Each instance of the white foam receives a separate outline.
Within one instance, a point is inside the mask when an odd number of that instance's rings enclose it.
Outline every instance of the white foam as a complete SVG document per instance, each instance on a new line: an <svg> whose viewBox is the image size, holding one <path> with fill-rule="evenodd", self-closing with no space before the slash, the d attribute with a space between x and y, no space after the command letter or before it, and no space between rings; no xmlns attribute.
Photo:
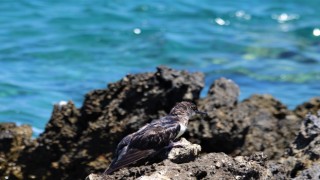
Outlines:
<svg viewBox="0 0 320 180"><path fill-rule="evenodd" d="M57 104L61 107L67 105L68 102L66 101L61 101Z"/></svg>
<svg viewBox="0 0 320 180"><path fill-rule="evenodd" d="M32 130L35 135L37 135L41 134L44 130L36 127L32 126Z"/></svg>

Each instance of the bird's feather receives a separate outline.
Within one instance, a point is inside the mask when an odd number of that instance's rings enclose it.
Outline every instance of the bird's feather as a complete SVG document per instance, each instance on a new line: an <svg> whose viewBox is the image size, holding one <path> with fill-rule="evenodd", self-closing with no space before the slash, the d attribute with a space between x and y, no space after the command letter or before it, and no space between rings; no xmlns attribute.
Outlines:
<svg viewBox="0 0 320 180"><path fill-rule="evenodd" d="M138 131L127 136L121 140L117 147L114 158L110 166L105 173L109 174L116 170L140 160L156 154L163 150L166 150L166 148L170 147L169 144L184 133L190 117L196 113L205 114L205 113L198 111L196 105L190 102L184 101L183 102L177 103L172 109L168 115L160 119L155 120L139 129Z"/></svg>
<svg viewBox="0 0 320 180"><path fill-rule="evenodd" d="M109 174L121 168L131 164L135 162L148 157L159 152L162 148L167 146L176 138L179 133L181 128L179 123L174 119L174 117L167 116L167 117L152 122L146 125L136 132L129 135L122 139L118 145L115 153L115 157L113 161L109 167L104 173Z"/></svg>
<svg viewBox="0 0 320 180"><path fill-rule="evenodd" d="M166 146L172 141L176 138L180 130L180 124L167 118L164 118L157 121L155 121L147 125L147 127L142 130L135 133L129 145L129 147L141 149L151 149L149 148L158 149L165 146Z"/></svg>
<svg viewBox="0 0 320 180"><path fill-rule="evenodd" d="M131 164L134 162L136 162L149 156L156 152L156 151L152 149L144 150L133 149L129 149L126 153L121 156L118 160L111 164L107 171L104 173L109 174L121 168Z"/></svg>

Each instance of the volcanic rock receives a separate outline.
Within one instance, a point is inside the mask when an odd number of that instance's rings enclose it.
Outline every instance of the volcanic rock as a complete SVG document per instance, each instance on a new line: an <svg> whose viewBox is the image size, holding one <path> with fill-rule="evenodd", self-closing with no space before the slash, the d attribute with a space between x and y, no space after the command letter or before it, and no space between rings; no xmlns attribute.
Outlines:
<svg viewBox="0 0 320 180"><path fill-rule="evenodd" d="M188 141L184 138L181 138L181 140L175 143L179 144L178 145L177 147L173 147L167 155L167 158L171 161L175 163L184 163L189 162L193 160L198 156L199 156L201 150L201 146L197 144L193 144Z"/></svg>
<svg viewBox="0 0 320 180"><path fill-rule="evenodd" d="M293 178L297 176L297 179L301 179L304 177L309 177L309 179L319 179L320 169L319 167L320 161L320 113L318 116L310 114L306 116L306 117L301 126L300 131L298 135L287 152L287 157L282 158L282 163L286 165L290 172L290 176Z"/></svg>
<svg viewBox="0 0 320 180"><path fill-rule="evenodd" d="M295 138L299 129L300 123L301 122L299 118L295 116L295 114L290 111L280 102L269 95L255 95L246 100L245 100L239 105L240 111L249 113L245 116L250 120L250 125L247 133L245 137L243 146L236 150L235 154L248 155L252 154L254 152L263 152L267 155L269 159L277 159L283 156L286 149L288 148Z"/></svg>
<svg viewBox="0 0 320 180"><path fill-rule="evenodd" d="M194 179L241 179L267 179L271 178L271 174L266 167L266 157L261 153L256 153L249 157L240 156L233 158L223 153L210 153L200 157L196 159L192 162L187 163L179 164L174 163L168 160L155 164L136 167L126 168L116 172L114 174L105 176L101 175L90 175L87 179L93 180L114 179L137 179L141 180L162 179L173 179L177 180Z"/></svg>
<svg viewBox="0 0 320 180"><path fill-rule="evenodd" d="M284 105L269 95L254 95L240 103L237 100L240 91L237 85L233 81L221 78L214 82L206 97L198 102L200 110L208 112L208 116L203 119L197 118L190 121L189 130L186 135L187 139L194 143L200 144L205 152L223 152L235 155L250 155L255 152L263 152L271 159L276 159L282 156L297 134L300 122L299 118Z"/></svg>
<svg viewBox="0 0 320 180"><path fill-rule="evenodd" d="M175 103L184 100L197 100L204 85L204 76L200 73L190 73L183 71L174 70L166 67L159 67L155 73L147 73L132 75L128 75L116 83L109 84L107 89L95 90L87 94L82 107L78 110L72 102L64 103L55 106L50 120L45 130L36 141L34 145L28 147L22 152L18 162L22 168L23 177L31 177L37 179L82 179L92 172L104 171L108 166L111 160L113 151L118 143L124 136L137 130L145 124L163 115L168 113Z"/></svg>
<svg viewBox="0 0 320 180"><path fill-rule="evenodd" d="M217 79L211 86L206 97L199 99L200 92L204 85L203 74L170 69L166 67L158 67L156 72L128 75L119 81L108 85L106 89L95 90L88 93L85 97L82 107L78 108L71 102L61 102L55 105L50 119L43 133L37 139L31 140L31 128L27 126L17 126L13 124L0 124L0 179L83 179L91 174L88 178L121 179L162 179L264 179L317 178L319 173L320 142L319 135L319 117L310 114L303 120L304 115L310 112L314 113L320 109L320 100L315 98L291 111L284 105L270 95L254 95L241 102L237 101L241 89L231 80L224 78ZM197 102L199 110L208 112L208 116L204 117L197 116L190 120L188 131L183 135L188 141L181 139L182 147L173 148L169 154L164 154L161 160L148 160L146 164L137 165L122 169L109 176L99 176L109 165L114 151L119 141L125 136L136 131L145 124L168 113L174 104L183 100L189 100ZM199 149L201 144L202 155Z"/></svg>
<svg viewBox="0 0 320 180"><path fill-rule="evenodd" d="M29 125L24 125L18 126L13 123L0 123L0 179L1 177L7 179L8 179L10 175L16 178L22 178L20 172L20 167L16 165L16 161L19 156L21 152L25 147L26 146L31 144L32 129Z"/></svg>
<svg viewBox="0 0 320 180"><path fill-rule="evenodd" d="M316 97L309 100L309 101L302 104L298 106L294 109L294 113L298 115L300 118L304 118L308 113L316 114L320 109L320 97Z"/></svg>

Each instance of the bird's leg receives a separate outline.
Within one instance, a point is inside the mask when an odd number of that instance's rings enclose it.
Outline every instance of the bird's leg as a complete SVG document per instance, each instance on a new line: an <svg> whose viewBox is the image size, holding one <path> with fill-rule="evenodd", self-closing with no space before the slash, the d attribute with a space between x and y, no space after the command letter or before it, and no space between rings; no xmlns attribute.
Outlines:
<svg viewBox="0 0 320 180"><path fill-rule="evenodd" d="M165 148L170 149L171 149L175 147L176 148L182 148L183 146L184 145L180 142L178 142L170 141L170 144Z"/></svg>

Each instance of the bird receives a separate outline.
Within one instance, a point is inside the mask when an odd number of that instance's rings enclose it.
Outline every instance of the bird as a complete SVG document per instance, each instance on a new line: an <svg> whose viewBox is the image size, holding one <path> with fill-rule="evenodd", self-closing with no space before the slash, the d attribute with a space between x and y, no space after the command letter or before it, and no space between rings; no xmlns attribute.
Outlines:
<svg viewBox="0 0 320 180"><path fill-rule="evenodd" d="M175 140L183 135L187 128L188 122L191 117L196 114L200 114L204 115L207 113L199 111L194 103L187 101L183 101L176 104L171 110L169 114L159 119L154 120L149 123L145 125L137 131L124 137L119 143L117 147L115 152L114 157L110 165L103 174L106 175L112 174L115 171L134 163L138 161L155 155L160 152L165 148L171 148L175 146Z"/></svg>

